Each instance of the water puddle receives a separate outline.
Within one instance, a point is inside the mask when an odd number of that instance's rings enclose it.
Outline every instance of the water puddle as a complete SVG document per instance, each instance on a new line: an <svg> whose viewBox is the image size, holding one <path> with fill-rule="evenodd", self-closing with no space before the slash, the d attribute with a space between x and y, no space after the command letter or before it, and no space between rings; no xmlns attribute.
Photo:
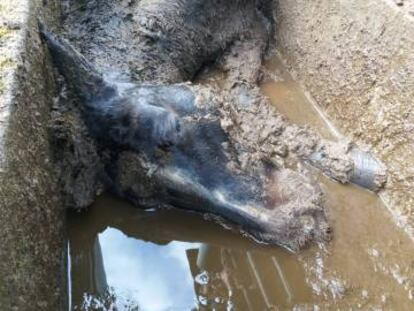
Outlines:
<svg viewBox="0 0 414 311"><path fill-rule="evenodd" d="M321 304L331 308L338 307L350 307L363 309L398 310L412 310L414 306L413 298L414 290L414 262L411 255L414 250L414 246L412 242L401 230L397 228L378 196L352 185L341 185L320 175L319 180L323 187L326 194L326 204L334 231L334 238L324 251L311 250L299 256L307 268L305 270L313 274L308 280L314 291L329 301ZM302 125L308 125L327 139L337 139L339 135L319 112L285 69L279 57L276 56L265 64L265 69L274 75L273 81L265 82L262 86L263 93L269 97L278 110L293 122ZM335 301L329 299L342 298Z"/></svg>
<svg viewBox="0 0 414 311"><path fill-rule="evenodd" d="M312 248L298 255L290 254L279 248L258 245L211 222L205 221L201 215L172 210L152 212L140 210L106 195L100 197L87 213L69 213L69 232L71 283L71 305L74 310L323 310L361 309L366 310L412 310L414 306L414 263L413 257L414 245L394 224L389 214L377 196L353 186L343 186L320 175L320 181L326 194L326 204L334 231L334 238L328 245ZM277 56L264 66L273 80L262 84L262 91L272 100L273 104L293 122L311 126L326 138L335 139L336 135L309 101L300 88L284 69Z"/></svg>
<svg viewBox="0 0 414 311"><path fill-rule="evenodd" d="M87 213L70 213L69 218L69 229L71 262L72 304L74 310L106 310L115 304L119 310L188 310L196 309L207 310L264 310L276 306L288 307L299 301L305 302L312 299L312 291L305 284L303 268L294 256L276 248L258 245L211 222L205 221L200 215L174 210L155 212L146 212L108 196L102 196Z"/></svg>

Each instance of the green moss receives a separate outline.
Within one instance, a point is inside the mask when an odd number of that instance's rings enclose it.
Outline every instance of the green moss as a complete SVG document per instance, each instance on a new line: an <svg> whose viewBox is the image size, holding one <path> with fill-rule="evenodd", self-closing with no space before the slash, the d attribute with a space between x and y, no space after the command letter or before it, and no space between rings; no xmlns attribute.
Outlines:
<svg viewBox="0 0 414 311"><path fill-rule="evenodd" d="M5 88L5 84L2 78L0 76L0 95L4 94Z"/></svg>
<svg viewBox="0 0 414 311"><path fill-rule="evenodd" d="M6 38L7 37L11 34L13 30L7 27L1 26L0 27L0 39Z"/></svg>
<svg viewBox="0 0 414 311"><path fill-rule="evenodd" d="M13 67L14 63L12 59L8 57L6 57L0 56L0 70L2 70L4 69Z"/></svg>
<svg viewBox="0 0 414 311"><path fill-rule="evenodd" d="M0 75L4 69L11 69L15 64L11 58L7 57L0 56ZM6 87L6 83L3 76L0 76L0 95L4 94Z"/></svg>
<svg viewBox="0 0 414 311"><path fill-rule="evenodd" d="M4 73L5 70L8 70L13 69L16 64L11 57L0 56L0 95L2 95L5 93L6 87L6 81Z"/></svg>

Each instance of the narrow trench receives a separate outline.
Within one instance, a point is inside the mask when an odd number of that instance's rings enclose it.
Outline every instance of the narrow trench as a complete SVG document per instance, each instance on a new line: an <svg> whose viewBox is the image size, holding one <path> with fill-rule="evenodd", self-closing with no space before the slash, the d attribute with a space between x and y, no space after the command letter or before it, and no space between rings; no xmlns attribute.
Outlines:
<svg viewBox="0 0 414 311"><path fill-rule="evenodd" d="M173 210L157 212L144 212L108 195L102 195L87 213L69 213L69 232L71 267L71 287L72 307L89 310L114 303L122 310L133 310L135 306L142 310L189 310L195 308L210 310L266 310L271 308L303 310L346 308L356 307L361 309L374 308L408 310L413 306L412 261L411 255L414 250L412 243L395 225L377 196L358 187L341 185L321 175L319 179L325 191L329 217L335 229L334 239L322 248L314 247L295 256L279 248L258 245L213 223L206 221L199 215ZM298 84L289 76L278 55L264 63L264 72L274 79L262 84L261 91L271 99L274 105L293 122L315 128L320 134L332 139L334 135L310 103ZM223 74L215 72L208 72L199 79L204 83L220 84Z"/></svg>
<svg viewBox="0 0 414 311"><path fill-rule="evenodd" d="M334 239L325 245L315 246L298 254L292 254L278 247L259 245L210 221L197 214L177 210L143 211L107 194L101 195L89 209L80 213L68 211L68 234L70 254L70 305L73 310L111 310L115 305L118 310L274 310L379 309L410 310L414 307L414 282L412 254L414 250L412 243L396 226L376 195L354 186L337 184L319 173L318 179L326 195L326 205L334 232ZM279 55L275 55L263 65L265 80L261 86L262 93L270 98L273 105L293 123L310 126L324 138L334 140L336 136L284 67ZM111 47L120 54L113 56L102 47L108 43L104 37L92 42L83 42L96 58L96 62L102 69L113 62L119 70L128 67L122 59L125 53L124 46ZM220 87L224 73L206 69L198 78L198 83ZM69 38L78 43L82 41L82 25L69 18ZM83 10L86 5L84 1L74 1L67 10ZM108 24L110 29L117 23L116 16Z"/></svg>

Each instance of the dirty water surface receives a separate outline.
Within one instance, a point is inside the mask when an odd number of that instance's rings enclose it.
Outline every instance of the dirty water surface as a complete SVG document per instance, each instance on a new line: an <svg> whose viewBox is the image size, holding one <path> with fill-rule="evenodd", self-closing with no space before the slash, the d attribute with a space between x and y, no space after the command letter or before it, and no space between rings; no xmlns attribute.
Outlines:
<svg viewBox="0 0 414 311"><path fill-rule="evenodd" d="M343 186L320 175L319 180L326 195L326 205L334 233L333 240L326 245L315 246L298 254L291 254L277 247L259 245L212 222L204 220L201 215L174 210L152 211L143 211L107 195L101 196L87 212L69 214L70 284L71 309L77 310L321 310L414 310L414 244L396 226L386 209L376 195L353 186ZM298 85L288 74L279 58L275 57L267 62L264 69L266 79L261 87L262 91L282 113L294 123L310 126L326 138L338 140L338 135L319 113Z"/></svg>

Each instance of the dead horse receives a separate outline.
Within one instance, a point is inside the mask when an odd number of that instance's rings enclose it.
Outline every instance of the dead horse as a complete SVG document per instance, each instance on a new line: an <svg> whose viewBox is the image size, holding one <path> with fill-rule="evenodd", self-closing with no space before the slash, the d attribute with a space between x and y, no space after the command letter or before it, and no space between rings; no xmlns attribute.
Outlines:
<svg viewBox="0 0 414 311"><path fill-rule="evenodd" d="M108 175L112 177L111 190L120 196L140 206L148 207L171 206L201 212L239 229L260 242L279 245L296 252L311 241L323 241L329 237L329 228L321 201L321 189L307 177L289 170L277 170L269 165L268 173L277 183L271 187L265 185L262 177L240 169L235 171L229 168L229 153L233 153L231 146L225 151L222 145L229 145L228 135L221 127L218 119L210 116L217 115L216 107L207 104L201 105L197 100L196 90L190 86L173 84L130 84L126 86L116 82L106 80L101 73L66 41L58 38L41 27L42 38L46 42L55 65L81 103L82 117L91 135L99 145L110 149L117 158L117 167L111 167ZM204 0L171 1L158 1L140 10L146 33L156 34L156 38L151 38L151 48L143 49L150 54L145 59L157 70L142 74L150 80L169 81L171 76L165 77L173 66L173 80L188 79L206 62L243 34L238 30L226 30L221 42L198 42L203 36L197 34L197 27L212 37L223 32L223 23L232 26L223 8L235 6L240 13L241 25L257 30L265 37L266 27L257 7L263 1L235 0L211 0L212 6L206 6ZM184 34L176 37L161 32L172 29L164 24L174 23L192 14L191 9L198 11L190 21L196 29L184 27ZM156 14L158 23L149 23L146 16L154 8L161 10ZM165 53L165 46L175 47L168 61L161 53ZM171 10L172 3L187 11ZM204 8L206 16L200 15L199 8ZM216 17L215 21L208 20L205 16ZM187 36L185 30L197 35Z"/></svg>

